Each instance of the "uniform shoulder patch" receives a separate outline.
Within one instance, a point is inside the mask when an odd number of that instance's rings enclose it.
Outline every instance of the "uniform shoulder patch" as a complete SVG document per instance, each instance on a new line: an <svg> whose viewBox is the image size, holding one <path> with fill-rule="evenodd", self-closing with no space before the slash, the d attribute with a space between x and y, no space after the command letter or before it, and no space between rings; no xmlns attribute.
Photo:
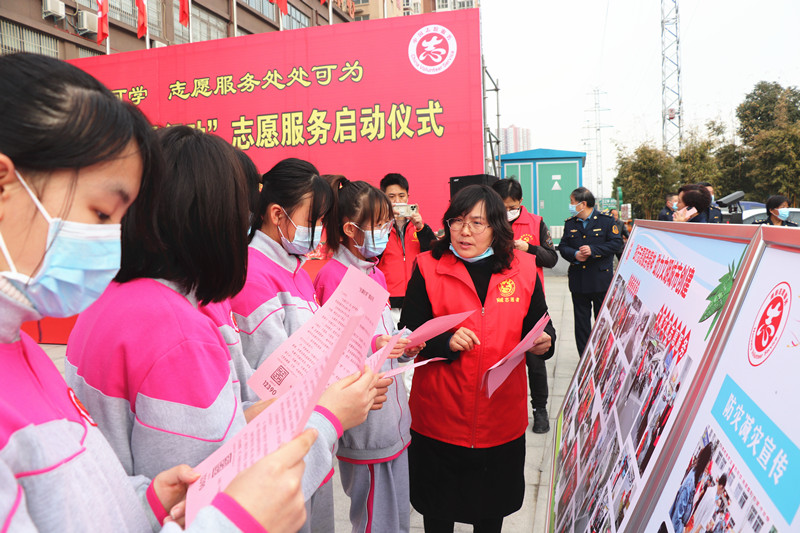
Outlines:
<svg viewBox="0 0 800 533"><path fill-rule="evenodd" d="M620 232L619 228L615 223L612 228L612 233L617 234L621 233Z"/></svg>

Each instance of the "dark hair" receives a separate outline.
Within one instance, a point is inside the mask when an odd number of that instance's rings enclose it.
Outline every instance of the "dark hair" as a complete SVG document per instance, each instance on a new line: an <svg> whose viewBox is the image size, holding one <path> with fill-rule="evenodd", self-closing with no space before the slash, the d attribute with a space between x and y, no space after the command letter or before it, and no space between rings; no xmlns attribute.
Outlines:
<svg viewBox="0 0 800 533"><path fill-rule="evenodd" d="M137 278L161 278L175 282L187 293L193 291L202 305L223 300L236 294L244 287L247 261L248 190L245 175L234 148L221 138L186 126L172 126L158 131L157 135L164 149L167 177L154 193L158 198L155 214L163 250L151 245L157 241L156 236L123 231L122 246L122 267L115 280L122 283Z"/></svg>
<svg viewBox="0 0 800 533"><path fill-rule="evenodd" d="M444 236L432 245L432 254L435 259L440 259L444 253L450 253L451 235L447 220L468 214L478 203L483 202L488 224L493 233L492 245L494 253L489 259L492 265L492 272L497 273L510 268L514 255L514 235L507 218L506 209L502 199L499 194L487 185L470 185L458 191L452 199L450 204L443 217L442 222L444 230Z"/></svg>
<svg viewBox="0 0 800 533"><path fill-rule="evenodd" d="M254 213L258 208L260 194L261 176L255 164L246 152L237 148L236 153L237 157L245 175L248 188L248 201L250 213Z"/></svg>
<svg viewBox="0 0 800 533"><path fill-rule="evenodd" d="M584 202L586 203L587 207L595 207L595 199L591 191L584 187L580 187L574 190L569 196L579 203Z"/></svg>
<svg viewBox="0 0 800 533"><path fill-rule="evenodd" d="M709 443L699 451L696 457L696 461L694 467L694 482L695 486L698 484L706 467L711 459L713 451L711 442Z"/></svg>
<svg viewBox="0 0 800 533"><path fill-rule="evenodd" d="M327 236L327 245L331 252L336 252L341 244L344 235L343 226L345 218L361 227L367 222L371 223L374 228L383 219L393 220L393 208L390 200L382 191L364 181L350 181L343 175L326 175L322 177L330 184L334 199L334 207L331 214L326 219L325 228Z"/></svg>
<svg viewBox="0 0 800 533"><path fill-rule="evenodd" d="M778 208L784 203L789 204L789 200L787 197L780 195L773 195L768 198L766 202L766 206L767 216L771 215L771 211Z"/></svg>
<svg viewBox="0 0 800 533"><path fill-rule="evenodd" d="M326 181L321 178L317 169L309 162L295 158L288 158L279 162L261 177L263 186L261 191L258 207L254 214L250 232L250 239L254 236L256 231L261 229L267 209L272 203L281 206L289 216L301 203L304 197L311 192L312 200L308 221L313 241L317 220L321 219L325 220L333 206L333 195L330 187Z"/></svg>
<svg viewBox="0 0 800 533"><path fill-rule="evenodd" d="M398 173L389 173L382 178L380 182L380 189L385 192L388 187L394 185L398 185L408 193L409 191L409 184L407 179L402 175Z"/></svg>
<svg viewBox="0 0 800 533"><path fill-rule="evenodd" d="M727 476L724 472L719 477L717 482L719 486L724 487L726 486L727 480Z"/></svg>
<svg viewBox="0 0 800 533"><path fill-rule="evenodd" d="M134 105L122 102L100 82L85 72L65 62L45 56L27 53L16 53L0 57L0 152L9 157L21 171L31 171L30 182L42 180L48 172L60 169L78 169L116 159L133 141L137 146L144 167L137 202L141 204L152 198L152 189L157 188L161 173L161 154L150 123ZM152 230L152 220L140 216L134 223L139 231ZM65 199L65 213L69 207L69 199Z"/></svg>
<svg viewBox="0 0 800 533"><path fill-rule="evenodd" d="M510 179L503 179L495 181L492 185L492 187L503 199L510 198L516 201L521 201L523 197L521 184L516 180L512 178Z"/></svg>
<svg viewBox="0 0 800 533"><path fill-rule="evenodd" d="M708 182L700 182L696 184L699 185L703 187L714 187Z"/></svg>
<svg viewBox="0 0 800 533"><path fill-rule="evenodd" d="M688 184L680 187L678 193L683 193L682 202L688 207L697 209L698 214L708 210L711 204L711 194L704 186L697 184Z"/></svg>

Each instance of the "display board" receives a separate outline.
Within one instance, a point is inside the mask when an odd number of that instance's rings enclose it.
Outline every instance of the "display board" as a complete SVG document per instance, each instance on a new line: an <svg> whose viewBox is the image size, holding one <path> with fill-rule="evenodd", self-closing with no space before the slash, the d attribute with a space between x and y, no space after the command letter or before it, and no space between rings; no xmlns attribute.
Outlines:
<svg viewBox="0 0 800 533"><path fill-rule="evenodd" d="M482 173L484 165L480 34L478 8L431 14L273 32L74 60L73 64L93 74L124 100L138 106L155 124L187 124L218 135L249 154L263 173L285 157L296 157L310 161L324 174L344 174L350 179L364 179L376 185L386 173L400 172L410 180L410 201L420 204L420 213L436 230L449 201L449 177Z"/></svg>
<svg viewBox="0 0 800 533"><path fill-rule="evenodd" d="M667 483L652 487L657 501L642 513L650 519L644 531L675 533L690 531L769 533L800 531L800 430L798 377L800 370L800 229L765 227L760 241L749 254L748 274L738 280L722 327L715 340L717 345L706 383L698 394L702 399L689 418L687 429L675 438L676 458L667 465Z"/></svg>
<svg viewBox="0 0 800 533"><path fill-rule="evenodd" d="M574 377L568 389L556 427L550 501L549 532L625 531L631 518L632 506L639 500L665 448L664 443L672 428L696 377L712 332L719 326L719 318L756 227L648 222L637 223L628 243Z"/></svg>

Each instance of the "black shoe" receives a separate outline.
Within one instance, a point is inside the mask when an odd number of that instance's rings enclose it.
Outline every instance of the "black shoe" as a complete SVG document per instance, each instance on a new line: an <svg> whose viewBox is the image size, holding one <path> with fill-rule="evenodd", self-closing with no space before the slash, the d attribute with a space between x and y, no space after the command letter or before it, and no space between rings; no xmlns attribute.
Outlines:
<svg viewBox="0 0 800 533"><path fill-rule="evenodd" d="M533 411L533 420L532 432L538 434L543 434L549 432L550 428L549 420L548 415L546 408L538 408Z"/></svg>

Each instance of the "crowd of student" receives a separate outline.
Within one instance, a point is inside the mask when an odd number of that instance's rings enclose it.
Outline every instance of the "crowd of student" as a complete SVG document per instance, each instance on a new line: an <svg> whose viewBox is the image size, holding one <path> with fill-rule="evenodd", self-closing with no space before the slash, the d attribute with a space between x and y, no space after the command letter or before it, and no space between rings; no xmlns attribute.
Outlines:
<svg viewBox="0 0 800 533"><path fill-rule="evenodd" d="M186 489L198 476L192 469L268 406L245 384L253 371L324 304L352 265L386 288L402 311L397 325L387 301L370 349L377 352L402 327L414 329L434 317L475 310L459 327L416 347L401 339L378 374L366 368L327 387L301 435L241 473L186 528L190 531L333 531L332 465L336 454L354 531L409 531L410 503L423 514L426 532L453 531L454 522L472 523L476 532L500 532L504 517L520 508L523 499L527 379L521 364L490 399L480 387L484 372L519 342L546 312L541 268L557 261L546 226L519 206L521 191L472 186L457 193L441 221L445 234L438 240L416 211L397 219L395 203L407 203L408 185L400 175L387 175L381 189L337 175L323 175L309 162L286 158L261 176L248 157L217 137L181 125L155 130L135 107L123 103L91 76L65 63L32 54L0 56L0 272L0 356L5 360L0 385L0 531L178 531L183 526ZM67 345L65 381L41 349L19 329L24 321L80 314ZM403 381L380 377L404 360L443 357L448 360L416 369L410 399ZM554 353L555 331L551 322L530 350L531 380ZM332 256L313 281L303 266L306 255L318 246L324 229Z"/></svg>

